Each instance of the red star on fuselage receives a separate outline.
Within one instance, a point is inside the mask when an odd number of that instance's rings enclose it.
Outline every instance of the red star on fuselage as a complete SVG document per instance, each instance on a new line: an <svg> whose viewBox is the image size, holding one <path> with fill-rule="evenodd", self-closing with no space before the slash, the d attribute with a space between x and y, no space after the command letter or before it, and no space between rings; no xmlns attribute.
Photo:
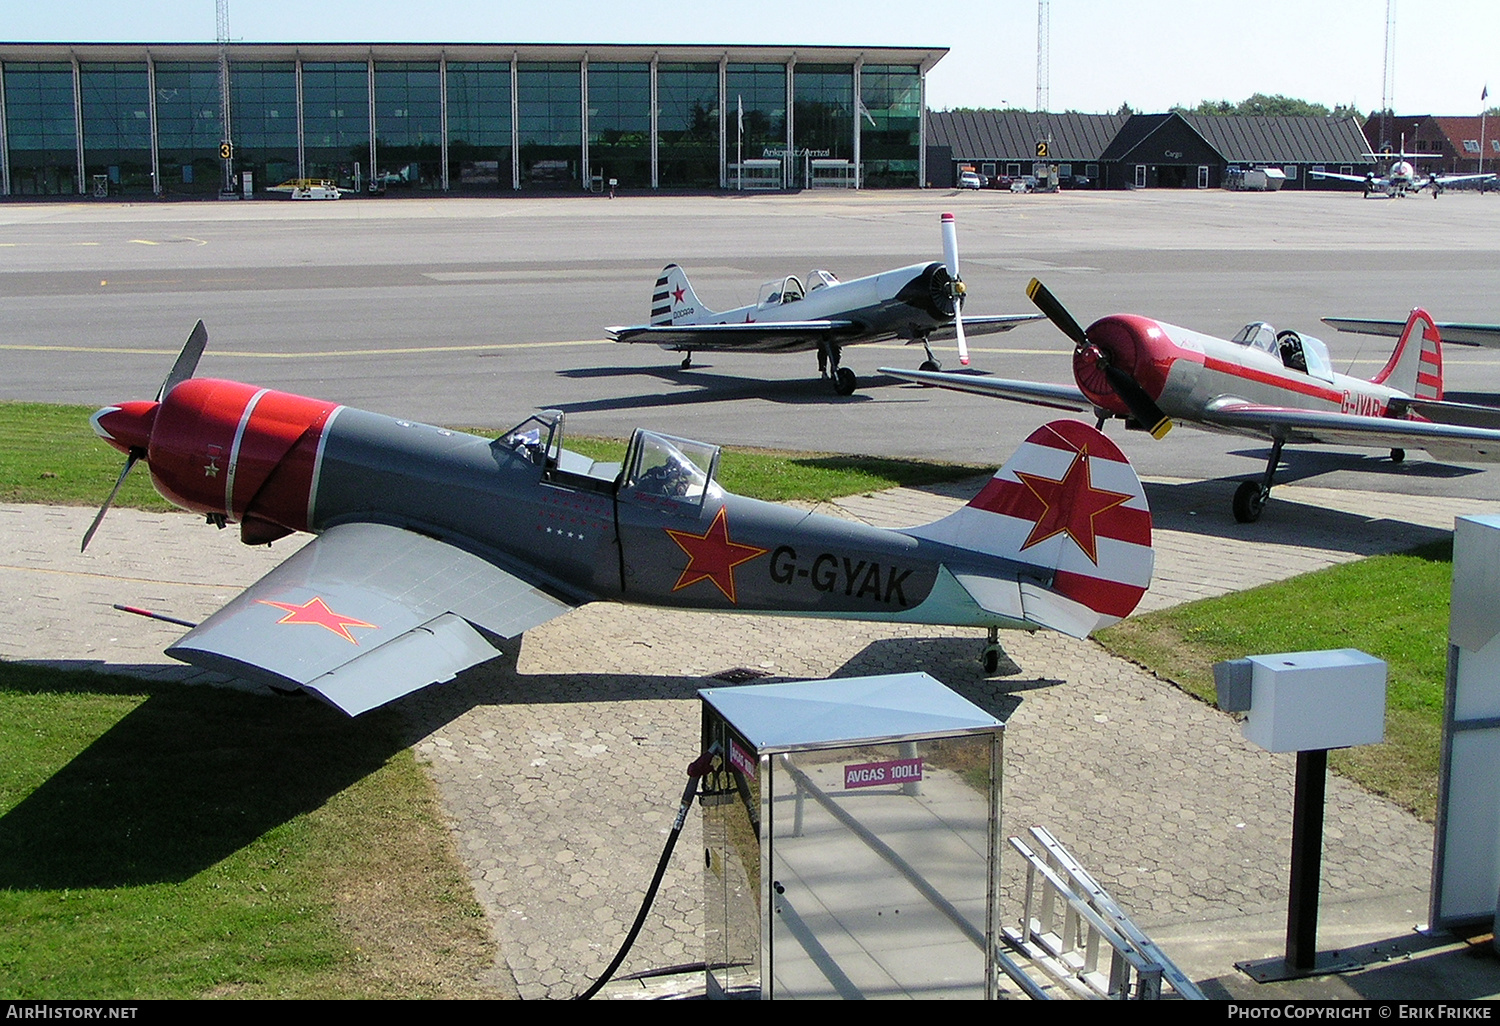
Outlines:
<svg viewBox="0 0 1500 1026"><path fill-rule="evenodd" d="M1092 487L1087 451L1086 447L1077 453L1061 480L1054 480L1019 471L1016 475L1045 507L1022 546L1022 550L1065 532L1097 566L1097 541L1095 520L1097 516L1129 501L1130 495Z"/></svg>
<svg viewBox="0 0 1500 1026"><path fill-rule="evenodd" d="M732 603L737 603L733 568L763 554L769 550L733 542L728 537L726 507L721 507L708 530L702 536L684 531L665 529L676 543L690 558L673 589L674 592L708 578Z"/></svg>
<svg viewBox="0 0 1500 1026"><path fill-rule="evenodd" d="M287 614L277 624L310 624L320 626L339 635L355 645L359 643L349 631L348 627L358 627L378 629L376 625L333 612L320 597L315 597L302 605L298 605L258 599L257 602L284 610Z"/></svg>

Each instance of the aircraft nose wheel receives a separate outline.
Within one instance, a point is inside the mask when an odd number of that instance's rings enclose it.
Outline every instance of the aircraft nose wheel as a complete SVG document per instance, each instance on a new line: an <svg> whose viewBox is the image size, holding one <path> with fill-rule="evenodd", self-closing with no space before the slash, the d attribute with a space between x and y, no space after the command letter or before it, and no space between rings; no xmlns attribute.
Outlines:
<svg viewBox="0 0 1500 1026"><path fill-rule="evenodd" d="M1404 448L1392 448L1389 455L1392 463L1398 464L1404 461L1406 454Z"/></svg>
<svg viewBox="0 0 1500 1026"><path fill-rule="evenodd" d="M1268 497L1267 491L1258 481L1244 481L1236 490L1233 500L1233 511L1236 521L1243 523L1252 523L1258 521Z"/></svg>
<svg viewBox="0 0 1500 1026"><path fill-rule="evenodd" d="M998 671L1003 650L998 641L998 627L991 626L988 630L988 641L981 653L981 660L985 676L994 676Z"/></svg>
<svg viewBox="0 0 1500 1026"><path fill-rule="evenodd" d="M834 373L834 385L836 393L842 396L852 395L857 387L857 378L853 371L846 367L841 367Z"/></svg>

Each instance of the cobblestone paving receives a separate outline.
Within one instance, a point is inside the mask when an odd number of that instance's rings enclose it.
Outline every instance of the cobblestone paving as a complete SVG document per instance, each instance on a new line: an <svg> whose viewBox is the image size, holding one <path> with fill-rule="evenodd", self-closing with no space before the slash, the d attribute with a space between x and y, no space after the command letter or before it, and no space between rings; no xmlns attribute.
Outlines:
<svg viewBox="0 0 1500 1026"><path fill-rule="evenodd" d="M519 651L402 701L417 752L431 768L506 965L523 997L563 998L579 992L607 963L632 920L670 826L698 736L697 688L723 683L712 675L746 667L775 680L924 670L1006 721L1005 831L1045 824L1149 931L1215 922L1217 935L1234 939L1238 923L1284 911L1293 760L1248 745L1228 718L1087 643L1045 633L1001 637L1019 672L985 681L976 663L982 631L677 612L596 603L527 633ZM160 652L180 631L111 610L117 600L199 620L295 550L292 544L252 550L188 517L115 510L85 556L76 553L89 510L0 505L0 657L56 662L189 680L213 678L167 660ZM1234 525L1227 515L1229 485L1158 481L1147 485L1157 520L1158 576L1148 600L1162 606L1424 541L1480 506L1463 500L1413 500L1284 486L1258 526ZM1330 779L1323 885L1325 924L1336 930L1342 907L1399 895L1423 918L1432 828L1335 777ZM692 815L641 937L617 976L697 962L702 958L701 828ZM881 524L927 522L962 501L959 486L944 494L906 490L841 500L834 512ZM1230 961L1279 953L1279 932L1233 944L1169 952L1197 980L1233 973ZM1019 878L1013 857L1004 863L1009 895ZM642 985L621 981L606 992L623 998ZM1389 509L1391 520L1371 520L1357 509Z"/></svg>

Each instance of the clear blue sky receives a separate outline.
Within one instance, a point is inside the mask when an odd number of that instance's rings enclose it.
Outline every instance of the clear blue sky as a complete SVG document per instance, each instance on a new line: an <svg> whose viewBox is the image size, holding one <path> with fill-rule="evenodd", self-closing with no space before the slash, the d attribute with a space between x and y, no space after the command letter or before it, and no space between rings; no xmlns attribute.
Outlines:
<svg viewBox="0 0 1500 1026"><path fill-rule="evenodd" d="M231 0L231 36L244 41L297 42L345 41L721 43L911 45L951 48L928 79L931 106L1032 106L1036 95L1036 0L948 0L939 3L881 0L762 0L750 3L570 0L523 4L442 0ZM1368 111L1380 105L1386 0L1244 0L1234 3L1193 0L1051 0L1051 109L1112 112L1122 101L1147 112L1206 99L1242 99L1256 91L1287 94L1331 106L1344 102ZM1394 106L1398 113L1477 114L1481 88L1491 85L1490 104L1500 104L1500 2L1486 0L1400 0L1397 16ZM0 35L6 41L212 41L216 29L214 0L57 0L47 3L6 0Z"/></svg>

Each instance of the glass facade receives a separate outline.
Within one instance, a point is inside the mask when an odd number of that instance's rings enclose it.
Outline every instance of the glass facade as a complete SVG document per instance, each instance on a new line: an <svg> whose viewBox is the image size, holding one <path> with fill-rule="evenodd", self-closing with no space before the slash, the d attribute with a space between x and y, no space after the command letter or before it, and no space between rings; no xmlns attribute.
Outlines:
<svg viewBox="0 0 1500 1026"><path fill-rule="evenodd" d="M110 194L138 194L152 192L150 97L147 66L143 63L88 63L80 65L79 72L86 184L91 184L95 175L107 176Z"/></svg>
<svg viewBox="0 0 1500 1026"><path fill-rule="evenodd" d="M801 158L803 151L809 151L812 158L852 160L853 154L854 111L852 66L837 66L813 64L799 64L794 67L793 87L794 91L793 118L794 146Z"/></svg>
<svg viewBox="0 0 1500 1026"><path fill-rule="evenodd" d="M918 187L924 184L920 180L922 97L922 79L920 69L913 66L888 65L866 65L861 68L860 83L861 98L864 109L859 115L861 119L861 159L863 170L863 184L868 187Z"/></svg>
<svg viewBox="0 0 1500 1026"><path fill-rule="evenodd" d="M438 62L377 62L374 71L377 168L371 183L377 188L430 190L441 188L441 86Z"/></svg>
<svg viewBox="0 0 1500 1026"><path fill-rule="evenodd" d="M446 76L448 112L449 184L451 189L492 191L512 189L512 124L510 63L451 63L447 64Z"/></svg>
<svg viewBox="0 0 1500 1026"><path fill-rule="evenodd" d="M235 147L234 154L235 167L239 173L249 172L253 175L255 192L259 192L299 176L298 155L296 68L291 62L230 62L231 129Z"/></svg>
<svg viewBox="0 0 1500 1026"><path fill-rule="evenodd" d="M222 139L218 64L205 63L164 63L156 65L154 76L158 133L158 163L163 193L215 193L222 184L222 163L219 157L219 146Z"/></svg>
<svg viewBox="0 0 1500 1026"><path fill-rule="evenodd" d="M334 180L340 188L362 190L370 181L370 141L368 65L364 62L307 62L302 65L303 135L306 177Z"/></svg>
<svg viewBox="0 0 1500 1026"><path fill-rule="evenodd" d="M580 64L572 62L519 62L517 68L518 134L520 157L520 182L522 188L581 188L582 120L582 101Z"/></svg>
<svg viewBox="0 0 1500 1026"><path fill-rule="evenodd" d="M744 159L783 158L786 150L786 67L780 64L732 64L727 65L725 102L727 111L726 134L728 162L735 163L737 149ZM743 130L738 127L742 120Z"/></svg>
<svg viewBox="0 0 1500 1026"><path fill-rule="evenodd" d="M622 187L651 188L651 116L650 65L643 63L590 63L588 67L589 131L589 161L591 173L606 180L617 179Z"/></svg>
<svg viewBox="0 0 1500 1026"><path fill-rule="evenodd" d="M719 186L719 84L718 65L709 63L681 64L659 63L657 70L658 130L658 180L661 187L713 188Z"/></svg>
<svg viewBox="0 0 1500 1026"><path fill-rule="evenodd" d="M78 193L76 135L72 65L68 63L7 63L4 68L6 131L5 144L8 148L11 193L19 195L74 195Z"/></svg>
<svg viewBox="0 0 1500 1026"><path fill-rule="evenodd" d="M923 73L919 65L792 64L754 61L758 47L726 51L748 61L649 62L646 47L593 47L593 56L629 55L637 60L526 60L501 50L498 60L443 61L444 47L405 44L378 52L422 60L360 59L364 48L243 44L229 50L230 126L236 190L248 173L258 193L297 177L333 180L346 190L575 191L612 178L628 188L715 188L726 184L724 164L738 159L783 162L763 169L772 187L803 185L806 156L851 161L860 154L865 186L920 185ZM5 119L0 128L9 195L88 194L102 178L112 194L214 194L223 183L220 65L211 46L140 46L138 60L121 60L120 46L96 47L101 60L89 60L90 44L0 44ZM3 60L15 45L34 60ZM500 47L464 48L466 57L500 51Z"/></svg>

